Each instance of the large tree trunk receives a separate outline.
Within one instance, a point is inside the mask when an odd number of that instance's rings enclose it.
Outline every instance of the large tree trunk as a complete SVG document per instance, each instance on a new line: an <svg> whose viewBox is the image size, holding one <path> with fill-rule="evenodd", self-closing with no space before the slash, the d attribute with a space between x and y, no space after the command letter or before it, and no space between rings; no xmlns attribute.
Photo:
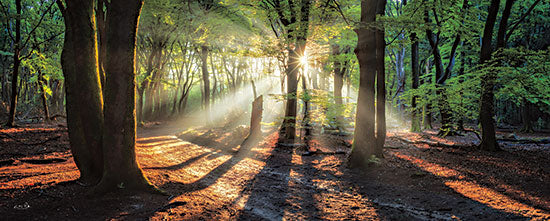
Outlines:
<svg viewBox="0 0 550 221"><path fill-rule="evenodd" d="M102 111L103 106L101 89L97 63L97 44L95 36L95 19L93 9L93 1L83 1L79 2L71 1L67 1L66 10L62 10L63 6L59 3L60 8L64 13L65 26L66 26L64 46L61 58L62 67L65 80L67 121L71 151L81 175L80 180L84 183L90 185L96 184L100 179L103 172L102 133L103 118Z"/></svg>
<svg viewBox="0 0 550 221"><path fill-rule="evenodd" d="M376 6L377 0L363 0L361 3L361 26L356 30L358 37L358 42L355 51L360 67L360 75L359 90L357 102L356 126L355 130L352 150L349 156L349 167L363 167L367 165L371 156L375 154L376 137L375 136L375 91L376 63L376 31L374 27L367 27L368 24L374 22L376 17Z"/></svg>
<svg viewBox="0 0 550 221"><path fill-rule="evenodd" d="M16 31L14 46L13 65L13 69L11 81L11 99L9 113L9 118L7 124L7 126L11 127L15 126L15 118L17 105L18 93L18 79L21 60L20 61L21 43L21 0L16 0L16 12L17 14L15 31Z"/></svg>
<svg viewBox="0 0 550 221"><path fill-rule="evenodd" d="M143 4L142 0L127 1L123 0L112 0L107 15L107 57L105 65L106 78L105 93L105 107L104 111L105 123L103 138L104 150L104 172L100 183L96 186L95 193L102 193L119 188L138 190L155 191L156 189L145 177L136 160L135 148L136 134L136 115L135 111L136 99L135 94L136 90L135 59L135 46L139 15Z"/></svg>
<svg viewBox="0 0 550 221"><path fill-rule="evenodd" d="M480 102L480 120L482 131L482 140L480 146L480 148L484 150L495 151L500 149L496 139L495 132L494 107L494 87L496 79L496 73L489 71L482 75L481 87L482 91ZM492 41L493 31L499 9L500 0L491 0L488 16L485 25L482 41L480 59L480 64L485 64L491 59L492 49Z"/></svg>
<svg viewBox="0 0 550 221"><path fill-rule="evenodd" d="M298 80L297 78L299 70L298 66L299 60L299 54L295 50L289 49L288 51L289 57L287 61L286 73L287 77L286 81L287 83L287 95L286 102L285 115L281 129L282 136L281 137L283 143L294 143L296 136L296 125L297 103L297 88Z"/></svg>
<svg viewBox="0 0 550 221"><path fill-rule="evenodd" d="M376 97L376 141L375 156L382 158L383 156L383 148L385 143L386 133L386 127L385 108L386 104L385 75L385 48L386 44L385 39L385 30L383 26L376 30ZM377 5L377 15L384 16L385 12L386 0L378 0Z"/></svg>
<svg viewBox="0 0 550 221"><path fill-rule="evenodd" d="M98 63L99 73L101 85L105 85L105 73L104 66L106 55L106 30L105 15L104 8L108 7L106 0L97 0L96 15L97 21L97 30L98 52Z"/></svg>

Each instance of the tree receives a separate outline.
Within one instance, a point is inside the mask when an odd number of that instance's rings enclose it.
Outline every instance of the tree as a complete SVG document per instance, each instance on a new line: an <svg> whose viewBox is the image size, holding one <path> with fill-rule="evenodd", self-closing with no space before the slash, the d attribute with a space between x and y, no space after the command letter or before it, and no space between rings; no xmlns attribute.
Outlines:
<svg viewBox="0 0 550 221"><path fill-rule="evenodd" d="M434 59L434 63L436 72L436 93L438 96L438 102L441 120L441 126L440 131L438 134L442 136L454 135L455 134L452 121L452 115L450 105L449 105L447 92L445 86L445 82L451 77L451 73L455 63L457 49L461 41L461 34L458 30L453 42L451 50L448 57L448 63L445 69L439 47L439 43L441 40L441 31L442 25L436 10L432 9L439 32L435 34L430 27L426 29L426 35L428 39ZM462 4L462 16L464 16L468 7L468 0L464 0ZM430 23L428 9L425 9L424 20L426 23Z"/></svg>
<svg viewBox="0 0 550 221"><path fill-rule="evenodd" d="M481 149L486 150L495 151L500 149L496 139L495 132L494 107L494 88L496 77L496 72L488 71L483 74L481 84L482 92L480 102L480 120L482 132L482 140L480 146ZM482 65L487 65L487 63L490 59L493 51L492 42L493 31L499 8L500 0L492 0L488 9L488 14L483 33L481 48L480 61L478 62Z"/></svg>
<svg viewBox="0 0 550 221"><path fill-rule="evenodd" d="M418 89L420 81L419 80L420 75L419 56L419 40L415 31L411 31L410 35L411 47L411 88L414 90ZM412 110L411 115L411 132L420 132L421 130L419 111L417 105L419 97L417 95L413 95L411 102L411 106ZM405 6L408 2L404 0L403 3Z"/></svg>
<svg viewBox="0 0 550 221"><path fill-rule="evenodd" d="M91 192L100 194L119 188L135 190L158 191L144 176L136 160L135 152L136 130L136 118L135 107L136 103L135 50L138 19L143 1L138 0L130 2L119 0L114 0L109 3L106 19L107 24L106 35L105 86L105 94L102 94L97 57L97 41L95 35L94 1L67 1L66 6L59 0L57 3L64 16L66 25L66 35L62 58L62 67L66 79L67 97L67 114L71 149L81 175L80 180L84 183L90 185L96 185Z"/></svg>
<svg viewBox="0 0 550 221"><path fill-rule="evenodd" d="M358 43L355 52L359 62L360 70L359 92L357 100L357 106L356 125L353 142L352 151L349 157L349 167L362 167L368 164L368 160L376 153L375 148L376 144L375 127L375 81L377 68L376 51L376 29L373 25L376 19L376 7L378 0L361 0L361 15L360 24L356 31L358 36Z"/></svg>
<svg viewBox="0 0 550 221"><path fill-rule="evenodd" d="M15 35L13 61L13 66L11 90L11 95L10 110L8 122L7 121L7 126L13 127L14 125L16 110L17 104L18 90L18 79L21 60L20 61L21 43L21 0L16 0L16 16L17 16L16 20Z"/></svg>
<svg viewBox="0 0 550 221"><path fill-rule="evenodd" d="M46 15L53 13L51 9L56 2L52 2L48 4L40 4L29 6L23 5L21 0L15 0L16 15L11 15L9 11L10 4L6 6L1 3L0 4L3 14L7 17L15 17L15 37L11 32L11 25L7 25L6 28L7 35L13 41L13 52L12 56L13 64L11 79L11 90L9 114L6 125L11 127L15 126L15 118L17 111L17 107L19 92L19 81L22 64L24 60L30 58L33 54L34 48L38 48L40 45L48 42L54 39L58 34L51 36L43 35L47 37L40 41L35 41L38 30L44 22ZM36 14L33 12L38 12L39 16L36 22L32 23L24 18L24 15L31 14ZM6 90L5 85L1 85L3 89ZM27 33L23 33L21 32L28 30ZM23 39L23 34L27 35Z"/></svg>
<svg viewBox="0 0 550 221"><path fill-rule="evenodd" d="M94 185L98 183L103 173L103 145L102 141L103 131L103 104L97 58L97 44L95 36L95 22L93 1L67 1L66 6L59 0L57 4L64 17L66 27L64 44L61 59L63 74L65 78L67 123L71 151L81 175L80 181L87 185Z"/></svg>
<svg viewBox="0 0 550 221"><path fill-rule="evenodd" d="M259 6L268 12L268 18L273 31L285 47L286 58L285 71L287 84L285 113L280 132L280 142L284 143L288 142L293 143L296 137L297 94L298 79L300 59L304 55L305 51L309 28L309 19L312 2L309 0L275 0L271 1L265 1Z"/></svg>
<svg viewBox="0 0 550 221"><path fill-rule="evenodd" d="M386 88L385 79L386 72L385 69L385 52L386 48L385 35L385 29L383 25L378 25L380 26L376 31L376 99L376 138L375 155L378 157L383 157L383 149L385 141L386 135L386 117L385 119L386 111L385 112L386 105L386 93L385 86ZM378 0L376 7L377 7L376 12L377 16L384 16L387 0Z"/></svg>
<svg viewBox="0 0 550 221"><path fill-rule="evenodd" d="M156 188L150 184L143 174L137 162L135 153L136 129L136 88L135 59L136 39L138 27L138 22L143 0L135 0L130 2L122 0L112 0L107 15L107 39L106 46L107 54L105 66L106 80L104 102L105 100L104 116L105 120L103 138L104 168L103 176L95 191L100 192L121 188L144 190L156 192Z"/></svg>

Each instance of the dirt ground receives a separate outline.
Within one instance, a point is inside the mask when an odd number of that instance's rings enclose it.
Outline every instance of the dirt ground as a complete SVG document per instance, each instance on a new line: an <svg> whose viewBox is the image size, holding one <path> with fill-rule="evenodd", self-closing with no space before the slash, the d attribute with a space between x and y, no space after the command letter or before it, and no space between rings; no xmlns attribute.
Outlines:
<svg viewBox="0 0 550 221"><path fill-rule="evenodd" d="M265 129L263 140L249 148L239 148L248 131L246 127L224 128L184 128L180 125L152 124L139 129L137 150L138 160L146 175L153 184L168 192L170 196L144 194L112 193L100 197L87 195L88 188L80 185L76 180L79 175L68 148L67 129L62 125L30 125L13 129L0 129L0 220L279 220L516 220L550 220L550 144L523 144L516 142L502 142L503 152L487 152L464 146L478 142L474 134L444 139L435 136L435 130L418 133L389 131L383 159L374 161L370 170L350 170L345 165L346 154L350 151L351 137L316 133L310 143L317 152L307 155L303 147L290 148L276 146L278 135L274 129ZM407 142L420 140L448 144L462 144L453 148ZM528 137L549 137L549 134L535 134ZM498 136L509 136L501 131Z"/></svg>

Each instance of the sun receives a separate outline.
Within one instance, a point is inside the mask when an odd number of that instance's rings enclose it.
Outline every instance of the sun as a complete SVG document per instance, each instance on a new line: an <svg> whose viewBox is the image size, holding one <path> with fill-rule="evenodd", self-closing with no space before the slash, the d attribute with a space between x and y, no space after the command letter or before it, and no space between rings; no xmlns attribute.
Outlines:
<svg viewBox="0 0 550 221"><path fill-rule="evenodd" d="M307 66L308 64L308 58L307 53L304 53L304 55L300 57L300 64L303 66Z"/></svg>

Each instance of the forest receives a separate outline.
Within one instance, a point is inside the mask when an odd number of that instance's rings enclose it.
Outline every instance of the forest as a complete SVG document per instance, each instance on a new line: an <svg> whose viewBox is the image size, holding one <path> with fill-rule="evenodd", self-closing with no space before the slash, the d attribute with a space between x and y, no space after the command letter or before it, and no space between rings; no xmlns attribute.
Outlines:
<svg viewBox="0 0 550 221"><path fill-rule="evenodd" d="M135 0L8 0L0 1L0 219L11 220L517 220L550 220L550 0Z"/></svg>

